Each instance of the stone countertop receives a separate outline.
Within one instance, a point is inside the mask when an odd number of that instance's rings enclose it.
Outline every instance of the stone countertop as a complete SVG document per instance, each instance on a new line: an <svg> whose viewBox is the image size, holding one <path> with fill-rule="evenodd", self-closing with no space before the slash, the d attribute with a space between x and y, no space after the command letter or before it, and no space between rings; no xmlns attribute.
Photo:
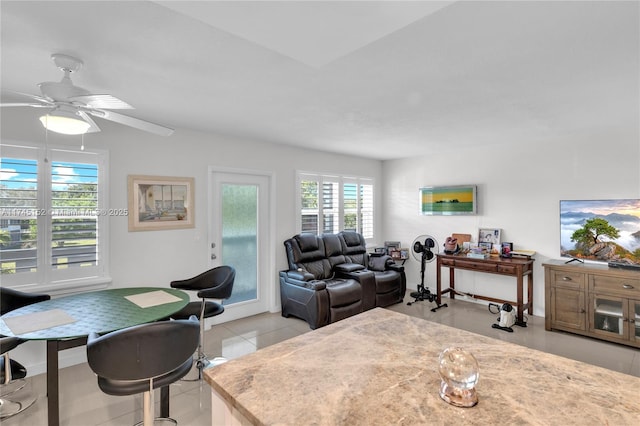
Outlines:
<svg viewBox="0 0 640 426"><path fill-rule="evenodd" d="M250 422L257 425L384 425L453 424L457 425L498 424L564 425L610 424L623 425L640 424L640 378L624 374L383 309L377 308L254 352L205 371L205 379L216 393ZM460 408L448 404L439 397L438 355L449 346L459 346L472 352L479 363L478 404L471 408Z"/></svg>

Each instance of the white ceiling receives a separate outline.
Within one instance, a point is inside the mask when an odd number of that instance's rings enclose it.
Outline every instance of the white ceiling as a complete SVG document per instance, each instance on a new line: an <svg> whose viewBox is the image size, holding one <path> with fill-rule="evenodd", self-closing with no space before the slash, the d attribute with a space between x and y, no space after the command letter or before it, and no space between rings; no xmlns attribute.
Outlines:
<svg viewBox="0 0 640 426"><path fill-rule="evenodd" d="M72 76L74 83L96 93L111 93L137 108L127 114L179 129L172 138L179 140L180 129L191 129L381 159L423 155L441 146L492 145L514 147L524 143L573 142L593 133L637 136L640 117L640 10L638 1L535 2L440 1L250 1L1 1L1 84L4 102L18 100L4 90L38 94L37 82L58 81L62 76L49 58L52 53L68 53L85 61L83 69Z"/></svg>

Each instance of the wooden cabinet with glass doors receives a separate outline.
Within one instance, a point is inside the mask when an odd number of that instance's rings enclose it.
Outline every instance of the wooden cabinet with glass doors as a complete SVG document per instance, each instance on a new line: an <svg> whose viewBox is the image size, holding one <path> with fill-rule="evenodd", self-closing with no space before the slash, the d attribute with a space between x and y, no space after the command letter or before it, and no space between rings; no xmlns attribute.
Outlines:
<svg viewBox="0 0 640 426"><path fill-rule="evenodd" d="M640 272L633 270L614 268L597 264L565 264L559 261L552 261L543 265L545 269L545 326L547 330L561 330L628 345L640 347Z"/></svg>

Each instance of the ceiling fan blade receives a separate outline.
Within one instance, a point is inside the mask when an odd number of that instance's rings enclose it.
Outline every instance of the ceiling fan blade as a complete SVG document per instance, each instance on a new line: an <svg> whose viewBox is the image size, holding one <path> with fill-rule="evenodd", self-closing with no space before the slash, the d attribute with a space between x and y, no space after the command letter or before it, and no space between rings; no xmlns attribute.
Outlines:
<svg viewBox="0 0 640 426"><path fill-rule="evenodd" d="M131 105L109 94L89 94L87 95L82 95L70 97L69 100L73 102L79 102L91 108L102 109L135 109Z"/></svg>
<svg viewBox="0 0 640 426"><path fill-rule="evenodd" d="M6 90L8 91L3 91L3 93L17 95L35 100L44 104L49 107L54 105L54 101L53 100L46 97L31 94L27 93L14 91L10 90ZM31 106L37 106L35 105L28 105Z"/></svg>
<svg viewBox="0 0 640 426"><path fill-rule="evenodd" d="M51 108L52 105L41 104L27 103L2 103L1 105L0 103L0 107L21 107L26 106L40 108Z"/></svg>
<svg viewBox="0 0 640 426"><path fill-rule="evenodd" d="M85 111L94 116L119 123L145 131L163 136L169 136L175 131L173 129L153 123L121 114L106 110L89 110Z"/></svg>
<svg viewBox="0 0 640 426"><path fill-rule="evenodd" d="M78 115L84 120L91 125L87 133L94 133L102 131L86 112L82 111L77 111Z"/></svg>

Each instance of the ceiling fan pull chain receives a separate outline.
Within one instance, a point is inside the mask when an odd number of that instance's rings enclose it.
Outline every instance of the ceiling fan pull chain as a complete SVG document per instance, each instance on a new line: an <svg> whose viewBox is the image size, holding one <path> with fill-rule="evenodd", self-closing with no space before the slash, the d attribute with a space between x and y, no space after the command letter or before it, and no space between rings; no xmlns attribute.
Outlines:
<svg viewBox="0 0 640 426"><path fill-rule="evenodd" d="M85 148L84 143L84 134L85 133L81 134L81 151L84 151Z"/></svg>

